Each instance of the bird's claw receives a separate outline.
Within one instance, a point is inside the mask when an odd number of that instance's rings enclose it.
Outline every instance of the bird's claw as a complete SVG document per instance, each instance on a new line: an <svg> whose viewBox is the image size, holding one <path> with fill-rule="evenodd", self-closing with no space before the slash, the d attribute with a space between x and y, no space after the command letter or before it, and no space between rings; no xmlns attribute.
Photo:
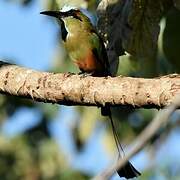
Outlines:
<svg viewBox="0 0 180 180"><path fill-rule="evenodd" d="M77 74L80 75L80 78L86 78L84 77L92 76L93 73L81 72Z"/></svg>

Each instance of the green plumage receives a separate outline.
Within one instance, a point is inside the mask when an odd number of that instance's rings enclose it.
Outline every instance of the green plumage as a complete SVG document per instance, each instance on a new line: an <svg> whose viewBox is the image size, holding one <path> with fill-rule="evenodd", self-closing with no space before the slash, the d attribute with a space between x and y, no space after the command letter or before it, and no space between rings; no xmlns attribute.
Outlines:
<svg viewBox="0 0 180 180"><path fill-rule="evenodd" d="M64 42L64 44L67 50L70 57L73 61L79 61L80 64L82 62L80 61L85 61L90 53L92 53L93 57L92 58L95 62L96 63L94 71L103 76L106 75L110 75L109 70L109 65L106 52L104 46L103 42L100 37L97 33L95 28L93 26L88 17L85 16L82 12L78 11L76 15L80 18L78 19L74 18L70 16L63 19L65 27L67 31L67 36Z"/></svg>

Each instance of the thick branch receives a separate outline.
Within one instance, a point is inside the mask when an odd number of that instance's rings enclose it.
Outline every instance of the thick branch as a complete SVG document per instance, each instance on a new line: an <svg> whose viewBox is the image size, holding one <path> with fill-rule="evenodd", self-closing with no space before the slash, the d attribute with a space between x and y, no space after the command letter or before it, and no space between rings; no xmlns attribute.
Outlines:
<svg viewBox="0 0 180 180"><path fill-rule="evenodd" d="M40 72L33 70L1 62L0 65L0 93L2 93L29 98L39 101L55 103L67 105L78 105L99 106L103 105L107 103L113 106L124 105L128 106L137 107L160 108L170 104L172 100L175 95L180 94L180 75L174 74L157 78L151 79L136 78L126 77L118 76L120 77L90 77L92 76L84 77L77 75L68 73L62 74L57 74L45 72Z"/></svg>

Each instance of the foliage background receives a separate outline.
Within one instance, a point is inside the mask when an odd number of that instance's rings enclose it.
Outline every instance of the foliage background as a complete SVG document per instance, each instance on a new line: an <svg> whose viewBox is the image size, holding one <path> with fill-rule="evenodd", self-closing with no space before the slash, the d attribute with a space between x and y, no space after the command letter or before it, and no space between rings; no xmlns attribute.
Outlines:
<svg viewBox="0 0 180 180"><path fill-rule="evenodd" d="M88 179L106 167L114 160L116 160L116 149L111 131L110 124L106 118L101 117L99 109L91 107L68 107L49 104L44 104L18 98L0 95L0 121L1 125L0 134L0 179L9 180L19 179L34 180L44 179L50 180L67 179ZM86 1L82 0L61 1L59 0L1 0L0 5L0 59L36 69L57 72L78 72L77 68L73 66L68 57L60 42L60 38L59 27L53 19L38 15L41 10L54 9L58 9L65 4L69 4L89 9L92 14L88 13L94 23L96 23L96 10L98 2L93 0ZM133 31L128 34L129 39L121 39L124 43L123 48L130 53L120 57L118 74L133 76L141 76L145 77L161 75L180 71L180 65L179 61L180 55L180 12L178 9L178 1L176 1L177 7L169 6L168 10L160 15L155 13L155 2L148 4L141 0L142 12L137 10L135 6L129 18L129 22L139 32ZM160 130L155 138L150 142L148 146L132 159L133 163L143 174L139 179L179 179L180 175L180 161L179 128L180 122L179 110L172 117L169 125L164 129ZM148 123L152 118L156 114L157 110L114 108L113 114L121 141L125 149L130 147L132 141ZM155 26L158 26L160 20L161 31L158 40L152 45L149 39L155 37L153 32L151 36L147 33ZM136 39L131 42L138 42L138 44L127 44L131 38ZM159 20L153 21L157 14ZM154 32L158 33L158 28L155 28ZM112 179L118 179L117 174Z"/></svg>

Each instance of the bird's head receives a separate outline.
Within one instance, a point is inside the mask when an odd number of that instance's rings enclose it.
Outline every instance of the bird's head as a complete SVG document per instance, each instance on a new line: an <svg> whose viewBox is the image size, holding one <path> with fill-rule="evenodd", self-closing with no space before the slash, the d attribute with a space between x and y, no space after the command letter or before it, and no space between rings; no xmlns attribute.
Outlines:
<svg viewBox="0 0 180 180"><path fill-rule="evenodd" d="M67 32L62 32L62 39L63 37L63 33L67 35L67 33L72 33L80 29L83 30L90 28L92 28L92 25L89 19L80 9L76 8L71 8L67 9L66 7L58 11L44 11L39 13L41 14L51 16L57 18L61 25L61 30Z"/></svg>

